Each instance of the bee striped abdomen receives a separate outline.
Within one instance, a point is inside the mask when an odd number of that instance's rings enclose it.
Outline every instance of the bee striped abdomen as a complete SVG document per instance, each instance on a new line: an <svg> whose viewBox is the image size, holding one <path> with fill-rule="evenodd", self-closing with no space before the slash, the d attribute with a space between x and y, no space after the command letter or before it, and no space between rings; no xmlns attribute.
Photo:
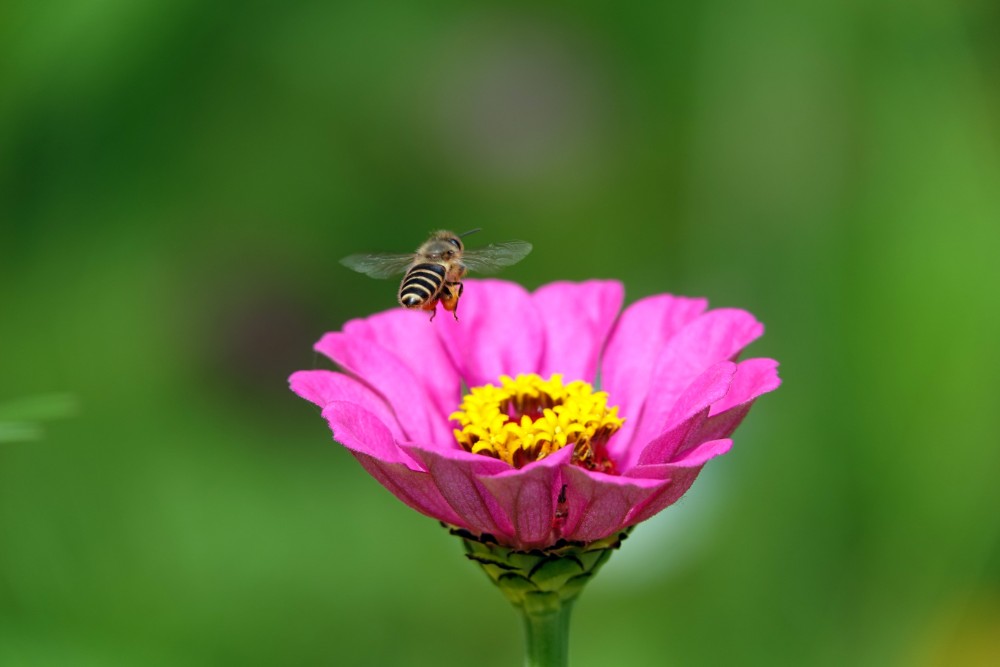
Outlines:
<svg viewBox="0 0 1000 667"><path fill-rule="evenodd" d="M412 308L419 307L439 293L444 281L446 273L446 268L440 264L430 263L422 263L414 266L407 272L401 284L399 292L399 303L405 307Z"/></svg>

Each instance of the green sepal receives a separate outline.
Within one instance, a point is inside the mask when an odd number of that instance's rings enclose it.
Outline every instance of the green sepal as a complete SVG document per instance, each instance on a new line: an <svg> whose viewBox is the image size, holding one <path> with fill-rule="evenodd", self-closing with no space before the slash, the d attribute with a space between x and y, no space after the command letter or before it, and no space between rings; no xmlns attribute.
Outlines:
<svg viewBox="0 0 1000 667"><path fill-rule="evenodd" d="M452 534L461 538L468 558L477 562L510 602L530 614L551 612L572 601L582 592L584 586L628 535L630 528L603 539L588 543L562 541L544 550L520 551L500 545L491 535L476 536L462 529L446 526Z"/></svg>
<svg viewBox="0 0 1000 667"><path fill-rule="evenodd" d="M474 535L467 531L442 524L453 534L461 538L468 558L478 563L503 594L521 613L525 630L525 667L566 667L568 663L568 643L569 621L573 604L587 583L628 535L631 527L604 539L588 543L576 543L563 540L544 550L520 551L500 545L491 535Z"/></svg>

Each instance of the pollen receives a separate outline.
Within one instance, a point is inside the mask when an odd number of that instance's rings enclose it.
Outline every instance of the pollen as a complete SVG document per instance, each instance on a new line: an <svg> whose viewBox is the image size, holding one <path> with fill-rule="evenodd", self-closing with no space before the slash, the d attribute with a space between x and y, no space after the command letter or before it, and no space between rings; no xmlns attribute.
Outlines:
<svg viewBox="0 0 1000 667"><path fill-rule="evenodd" d="M535 374L522 374L514 378L504 375L499 378L500 387L490 384L474 387L464 396L459 409L448 417L461 427L453 430L456 440L467 451L500 459L518 468L544 457L566 446L573 446L572 462L582 467L602 472L614 472L614 467L606 452L606 443L625 421L617 415L618 407L608 407L608 393L600 391L595 392L590 384L577 380L564 385L562 375L554 374L548 381Z"/></svg>

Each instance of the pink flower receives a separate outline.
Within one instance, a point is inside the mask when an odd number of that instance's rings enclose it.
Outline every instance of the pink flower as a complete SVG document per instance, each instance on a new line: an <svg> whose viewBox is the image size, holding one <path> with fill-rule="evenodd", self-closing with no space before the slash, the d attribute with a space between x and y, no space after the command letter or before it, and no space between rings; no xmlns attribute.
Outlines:
<svg viewBox="0 0 1000 667"><path fill-rule="evenodd" d="M447 316L428 323L426 313L395 309L346 323L342 332L328 333L314 346L344 371L315 370L295 372L289 380L293 392L320 406L335 436L381 484L409 506L429 516L477 535L490 534L501 544L520 550L545 549L562 540L585 543L602 539L650 517L678 500L694 481L706 461L730 450L729 437L759 395L778 388L777 362L763 358L735 361L742 349L764 331L751 314L737 309L708 310L704 299L660 295L642 299L620 312L624 288L616 281L556 282L530 293L515 283L495 280L467 280L457 323ZM569 424L558 397L520 408L502 398L491 408L499 386L522 387L521 374L534 374L534 386L558 373L566 381L599 382L611 410L604 410L604 394L593 394L580 382L584 404L599 412L582 426ZM463 403L463 389L496 385L472 392L482 404ZM508 460L496 452L513 444L517 452ZM578 444L559 448L551 444L568 436ZM479 414L490 407L492 418ZM581 447L595 456L585 459Z"/></svg>

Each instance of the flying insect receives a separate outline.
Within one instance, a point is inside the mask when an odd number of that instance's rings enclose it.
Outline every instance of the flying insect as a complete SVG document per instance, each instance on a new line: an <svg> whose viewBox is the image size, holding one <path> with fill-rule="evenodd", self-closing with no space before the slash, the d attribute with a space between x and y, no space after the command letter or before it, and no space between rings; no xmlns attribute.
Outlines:
<svg viewBox="0 0 1000 667"><path fill-rule="evenodd" d="M397 295L399 303L403 308L430 311L433 321L438 302L457 319L457 307L463 292L462 280L469 270L482 273L490 273L520 261L532 250L532 244L522 241L510 241L492 244L467 251L461 238L480 230L474 229L460 235L446 230L436 231L413 253L396 254L386 253L366 253L351 255L340 260L344 266L374 278L385 278L404 273Z"/></svg>

